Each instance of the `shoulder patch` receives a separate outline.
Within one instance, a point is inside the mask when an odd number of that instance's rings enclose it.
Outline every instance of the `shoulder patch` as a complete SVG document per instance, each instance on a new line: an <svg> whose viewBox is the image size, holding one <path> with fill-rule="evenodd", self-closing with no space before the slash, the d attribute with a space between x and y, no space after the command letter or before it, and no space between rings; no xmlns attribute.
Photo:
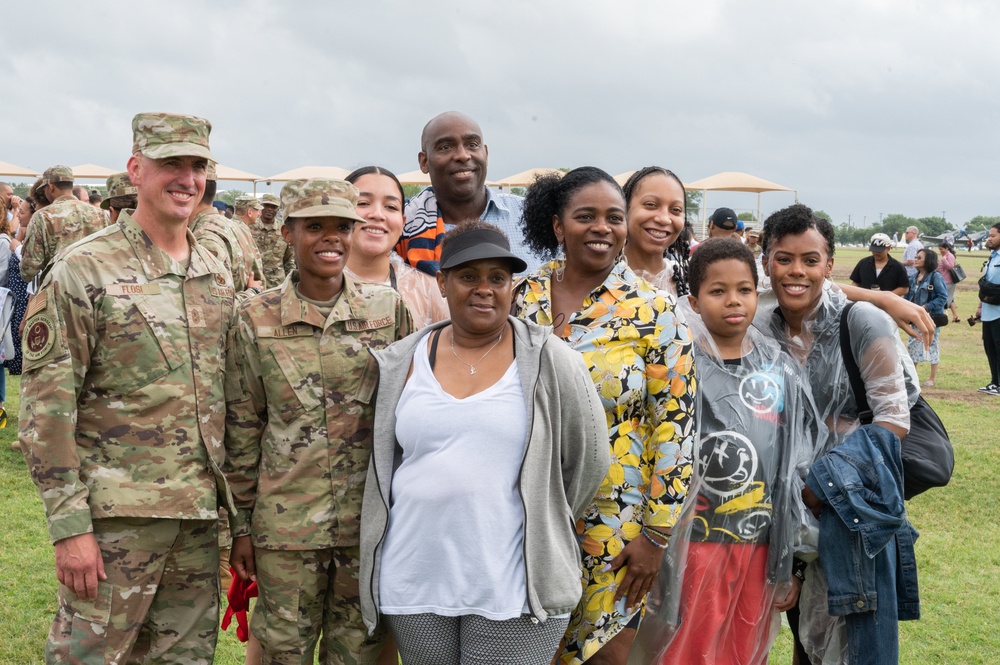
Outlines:
<svg viewBox="0 0 1000 665"><path fill-rule="evenodd" d="M54 323L48 315L40 314L33 319L25 332L23 352L26 359L32 361L41 359L51 350L55 340L56 330Z"/></svg>

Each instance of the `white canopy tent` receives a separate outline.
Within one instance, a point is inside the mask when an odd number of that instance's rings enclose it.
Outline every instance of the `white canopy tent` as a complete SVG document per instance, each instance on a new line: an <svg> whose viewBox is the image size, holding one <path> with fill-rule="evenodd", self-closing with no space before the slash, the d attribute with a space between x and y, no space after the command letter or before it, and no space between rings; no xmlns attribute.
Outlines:
<svg viewBox="0 0 1000 665"><path fill-rule="evenodd" d="M706 204L707 198L707 191L728 191L751 192L757 193L757 220L760 221L760 193L771 191L794 191L797 203L797 191L779 184L743 172L722 172L684 185L687 189L702 190L703 194L702 201L702 224L704 229L707 208Z"/></svg>
<svg viewBox="0 0 1000 665"><path fill-rule="evenodd" d="M552 168L534 168L501 179L495 182L498 186L507 188L512 187L527 187L534 183L538 177L554 174L561 176L563 172L558 169Z"/></svg>

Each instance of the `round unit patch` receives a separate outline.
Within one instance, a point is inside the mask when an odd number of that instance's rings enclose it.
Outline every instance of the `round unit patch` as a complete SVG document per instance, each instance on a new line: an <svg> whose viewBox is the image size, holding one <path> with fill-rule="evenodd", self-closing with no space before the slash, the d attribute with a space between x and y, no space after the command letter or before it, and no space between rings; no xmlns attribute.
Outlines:
<svg viewBox="0 0 1000 665"><path fill-rule="evenodd" d="M24 345L24 357L29 360L38 360L44 357L51 349L54 343L55 327L50 318L45 315L38 315L31 321L25 334Z"/></svg>

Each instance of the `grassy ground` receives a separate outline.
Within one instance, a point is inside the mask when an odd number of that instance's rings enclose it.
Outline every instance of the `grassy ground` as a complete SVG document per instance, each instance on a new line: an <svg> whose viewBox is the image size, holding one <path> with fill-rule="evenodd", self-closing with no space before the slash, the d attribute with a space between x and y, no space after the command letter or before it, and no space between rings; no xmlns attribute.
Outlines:
<svg viewBox="0 0 1000 665"><path fill-rule="evenodd" d="M901 663L1000 663L1000 562L1000 536L991 526L1000 523L1000 449L994 418L1000 416L1000 398L983 395L975 390L990 381L981 342L981 325L971 329L964 321L941 329L941 364L936 387L924 390L927 398L944 420L956 449L956 473L950 486L926 493L909 503L910 518L921 534L916 546L919 567L923 619L901 625ZM17 433L15 416L5 430L0 430L0 506L7 516L0 551L0 665L42 663L42 647L55 607L55 585L51 546L47 539L41 505L20 454L10 451L9 443ZM963 319L976 310L976 283L986 254L959 252L959 259L969 277L958 289L959 309ZM221 635L216 662L231 665L242 663L242 649L231 630ZM837 249L834 278L844 281L858 260L868 254L862 249ZM774 663L790 663L789 635L784 629L770 659ZM18 380L8 379L8 411L17 414ZM927 364L917 366L923 381L929 373Z"/></svg>

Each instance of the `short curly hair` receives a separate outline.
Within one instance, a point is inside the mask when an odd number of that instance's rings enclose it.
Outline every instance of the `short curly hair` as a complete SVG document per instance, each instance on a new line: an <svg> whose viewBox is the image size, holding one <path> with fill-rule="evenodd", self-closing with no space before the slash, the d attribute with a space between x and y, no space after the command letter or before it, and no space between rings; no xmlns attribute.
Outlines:
<svg viewBox="0 0 1000 665"><path fill-rule="evenodd" d="M552 174L540 177L529 187L525 197L522 218L522 227L525 243L535 254L551 258L556 256L559 246L553 227L553 218L561 215L571 196L588 185L600 182L607 182L621 194L621 188L611 175L596 167L587 166L574 169L563 175Z"/></svg>
<svg viewBox="0 0 1000 665"><path fill-rule="evenodd" d="M797 203L777 211L768 217L764 222L761 238L762 251L766 261L772 247L786 235L798 235L804 233L811 228L815 229L822 235L826 242L827 259L833 259L835 251L835 232L831 223L826 219L815 215L812 209L802 204Z"/></svg>
<svg viewBox="0 0 1000 665"><path fill-rule="evenodd" d="M730 237L724 238L718 237L708 239L697 246L691 257L688 269L689 285L691 294L697 297L701 286L705 279L709 266L720 261L732 259L744 262L749 268L756 289L759 278L755 258L751 250L738 239Z"/></svg>

